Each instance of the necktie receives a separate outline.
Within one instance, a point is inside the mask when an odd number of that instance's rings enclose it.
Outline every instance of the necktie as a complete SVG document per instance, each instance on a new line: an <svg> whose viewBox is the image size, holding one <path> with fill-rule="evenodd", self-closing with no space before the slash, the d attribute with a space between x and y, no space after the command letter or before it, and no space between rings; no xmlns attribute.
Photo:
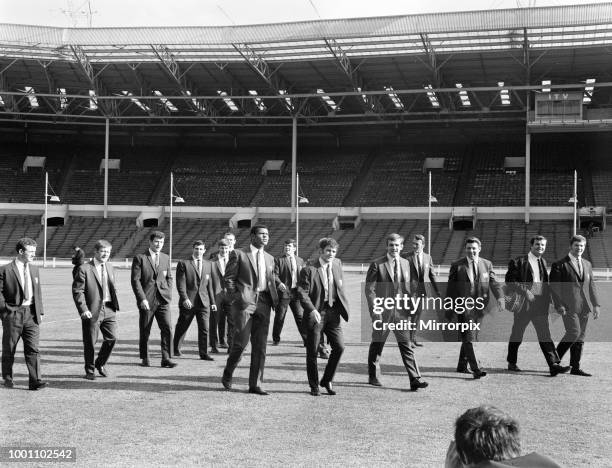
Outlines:
<svg viewBox="0 0 612 468"><path fill-rule="evenodd" d="M333 278L332 267L332 263L330 262L327 267L328 292L328 303L330 307L332 307L334 302L333 291Z"/></svg>
<svg viewBox="0 0 612 468"><path fill-rule="evenodd" d="M545 271L543 267L542 259L540 258L538 258L538 265L540 278L540 282L545 282Z"/></svg>
<svg viewBox="0 0 612 468"><path fill-rule="evenodd" d="M197 269L197 273L198 277L201 277L201 260L198 258L196 262Z"/></svg>
<svg viewBox="0 0 612 468"><path fill-rule="evenodd" d="M258 291L264 291L266 286L265 269L265 262L263 253L263 249L259 249L257 253L257 257L258 279Z"/></svg>
<svg viewBox="0 0 612 468"><path fill-rule="evenodd" d="M580 278L581 280L583 277L583 268L581 258L577 258L578 269Z"/></svg>
<svg viewBox="0 0 612 468"><path fill-rule="evenodd" d="M472 261L473 271L473 281L475 285L478 281L478 270L476 260L474 260Z"/></svg>
<svg viewBox="0 0 612 468"><path fill-rule="evenodd" d="M395 284L398 284L400 280L399 263L397 259L394 259L394 276L393 280Z"/></svg>
<svg viewBox="0 0 612 468"><path fill-rule="evenodd" d="M103 291L103 301L107 302L110 298L108 287L107 275L106 268L105 264L101 264L101 280Z"/></svg>
<svg viewBox="0 0 612 468"><path fill-rule="evenodd" d="M23 287L24 291L24 302L30 300L31 294L30 289L29 272L29 268L27 263L25 263L24 266L24 283Z"/></svg>
<svg viewBox="0 0 612 468"><path fill-rule="evenodd" d="M159 254L157 253L155 253L154 263L155 265L156 270L159 266Z"/></svg>
<svg viewBox="0 0 612 468"><path fill-rule="evenodd" d="M296 287L297 285L297 269L296 260L294 256L290 256L291 271L291 275L292 281L291 287L292 289Z"/></svg>
<svg viewBox="0 0 612 468"><path fill-rule="evenodd" d="M418 279L420 279L422 275L422 268L419 254L416 254L416 259L417 273Z"/></svg>

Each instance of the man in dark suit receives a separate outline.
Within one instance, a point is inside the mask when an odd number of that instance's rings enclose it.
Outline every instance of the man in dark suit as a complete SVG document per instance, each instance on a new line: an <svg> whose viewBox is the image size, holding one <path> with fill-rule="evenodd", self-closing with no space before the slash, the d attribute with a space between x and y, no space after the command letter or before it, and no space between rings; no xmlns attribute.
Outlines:
<svg viewBox="0 0 612 468"><path fill-rule="evenodd" d="M131 282L139 310L139 329L140 333L139 346L140 357L142 361L141 366L150 367L148 352L148 341L154 317L156 319L161 333L161 348L162 354L161 367L172 368L178 365L170 359L172 338L170 310L170 304L172 296L172 285L173 281L169 256L161 251L164 245L165 235L160 231L155 231L150 235L149 247L145 253L136 255L133 260L131 272Z"/></svg>
<svg viewBox="0 0 612 468"><path fill-rule="evenodd" d="M340 318L349 321L349 304L344 290L342 264L336 256L339 245L334 238L322 238L319 242L319 258L311 264L306 265L301 272L298 287L298 292L304 311L304 325L306 333L306 360L309 385L313 396L320 396L319 385L327 390L328 395L336 395L332 383L338 364L344 350L344 342ZM329 359L322 378L319 383L317 356L322 332L327 335L331 348Z"/></svg>
<svg viewBox="0 0 612 468"><path fill-rule="evenodd" d="M512 330L508 345L507 361L509 370L516 372L522 371L517 365L518 350L522 341L525 329L531 321L534 325L540 346L550 370L551 377L566 372L571 368L560 366L560 360L556 352L551 336L548 319L548 312L551 301L551 296L546 261L543 257L547 243L545 236L537 235L530 240L530 252L526 255L510 260L505 279L508 293L518 294L525 298L521 309L515 312Z"/></svg>
<svg viewBox="0 0 612 468"><path fill-rule="evenodd" d="M474 307L467 307L459 313L459 307L455 309L458 322L472 326L480 323L489 300L489 290L497 300L498 308L503 309L503 298L501 285L497 282L492 263L484 258L480 258L481 242L477 237L468 237L465 242L465 257L458 260L451 265L448 281L447 296L453 299L456 305L460 302L464 304L468 298L473 303ZM473 341L477 341L477 331L471 328L458 333L462 344L457 368L457 372L464 373L469 373L467 367L469 363L474 379L486 376L486 372L480 369L474 352Z"/></svg>
<svg viewBox="0 0 612 468"><path fill-rule="evenodd" d="M19 339L23 338L25 360L29 375L29 390L37 390L48 385L41 378L39 351L39 342L41 317L44 313L38 267L32 264L36 252L37 242L30 238L20 238L16 245L17 256L15 260L5 265L0 268L0 316L3 326L2 349L2 374L4 387L10 388L14 387L12 371L16 349Z"/></svg>
<svg viewBox="0 0 612 468"><path fill-rule="evenodd" d="M562 315L566 332L557 346L557 354L561 360L565 353L570 349L570 358L571 374L581 376L592 376L580 368L580 364L589 314L592 313L595 320L599 317L600 309L591 263L582 256L586 246L586 239L580 235L574 235L570 241L570 251L567 256L552 265L550 277L551 285L557 306L557 311Z"/></svg>
<svg viewBox="0 0 612 468"><path fill-rule="evenodd" d="M94 369L97 369L100 376L107 377L108 373L106 365L116 341L116 313L119 309L114 271L112 265L108 262L112 248L111 244L105 240L98 240L95 245L94 259L78 267L74 276L72 291L74 301L81 319L85 364L85 378L89 380L95 380ZM97 341L99 332L103 335L103 343L96 359L94 362L94 348Z"/></svg>
<svg viewBox="0 0 612 468"><path fill-rule="evenodd" d="M291 308L292 313L299 333L305 346L306 344L306 333L302 330L303 309L301 305L297 291L297 284L301 270L304 266L304 260L296 255L296 243L294 239L287 239L284 244L285 254L275 259L275 273L285 286L285 290L281 294L280 301L276 308L272 336L274 345L279 345L281 338L281 334L286 314L288 308Z"/></svg>
<svg viewBox="0 0 612 468"><path fill-rule="evenodd" d="M269 395L261 386L265 364L267 337L269 328L271 309L278 301L278 287L282 290L284 286L274 274L274 258L263 250L269 241L268 227L262 225L255 225L250 230L251 243L245 250L234 250L230 257L225 274L226 288L232 302L232 313L234 324L233 342L223 374L222 383L227 390L231 390L233 373L238 364L247 345L251 340L251 360L249 378L249 393L261 395Z"/></svg>
<svg viewBox="0 0 612 468"><path fill-rule="evenodd" d="M365 294L372 320L372 340L369 347L368 362L369 385L382 386L380 379L380 359L386 341L391 330L387 326L391 323L395 325L411 322L412 310L398 309L396 301L391 308L382 307L382 311L377 310L376 302L384 303L385 299L414 295L411 285L413 283L410 268L409 261L401 257L400 253L403 248L404 238L398 234L392 233L387 236L386 256L375 259L370 265L366 275ZM410 387L412 391L427 387L428 383L423 381L410 342L410 331L397 329L394 325L393 330L396 338L402 359L410 380Z"/></svg>
<svg viewBox="0 0 612 468"><path fill-rule="evenodd" d="M214 360L208 353L209 318L211 311L216 311L216 307L213 289L212 270L212 262L202 259L206 250L204 241L198 240L193 243L192 259L181 261L177 263L176 282L179 298L179 317L176 324L174 338L174 356L181 356L180 350L186 333L195 315L198 330L198 347L200 359L210 361Z"/></svg>
<svg viewBox="0 0 612 468"><path fill-rule="evenodd" d="M231 311L231 301L227 294L226 286L224 277L227 265L229 261L230 245L226 238L222 238L217 242L218 250L217 255L211 261L211 276L216 307L216 311L210 316L214 318L214 323L211 319L211 339L212 353L218 353L217 347L222 348L227 348L229 353L232 344L233 322Z"/></svg>
<svg viewBox="0 0 612 468"><path fill-rule="evenodd" d="M436 298L440 295L438 289L433 268L433 263L430 254L424 252L425 238L422 234L418 234L414 236L412 243L413 252L404 256L408 261L410 265L410 270L411 290L419 297L429 297L435 295ZM411 317L414 324L420 323L422 311L421 305ZM412 345L421 347L423 345L416 340L416 326L414 330L410 330L410 341Z"/></svg>

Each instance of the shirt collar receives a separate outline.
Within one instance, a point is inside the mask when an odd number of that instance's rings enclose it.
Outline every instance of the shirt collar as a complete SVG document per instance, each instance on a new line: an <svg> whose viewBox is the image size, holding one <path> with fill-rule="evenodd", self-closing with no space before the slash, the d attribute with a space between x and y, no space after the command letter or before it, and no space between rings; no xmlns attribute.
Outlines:
<svg viewBox="0 0 612 468"><path fill-rule="evenodd" d="M320 264L324 267L332 263L331 261L325 261L323 257L319 257Z"/></svg>
<svg viewBox="0 0 612 468"><path fill-rule="evenodd" d="M539 258L536 256L530 251L528 254L528 259L537 263L541 258L540 256Z"/></svg>
<svg viewBox="0 0 612 468"><path fill-rule="evenodd" d="M94 266L97 268L103 263L99 261L94 257L93 260L94 262Z"/></svg>
<svg viewBox="0 0 612 468"><path fill-rule="evenodd" d="M16 265L22 269L26 268L25 267L25 263L20 260L17 258L15 258Z"/></svg>
<svg viewBox="0 0 612 468"><path fill-rule="evenodd" d="M479 258L479 256L474 257L474 259L471 259L466 256L467 257L465 257L468 263L470 264L474 262L477 264L478 264Z"/></svg>
<svg viewBox="0 0 612 468"><path fill-rule="evenodd" d="M250 244L250 249L253 255L256 255L259 251L263 251L264 250L263 247L259 249L257 248L252 244Z"/></svg>
<svg viewBox="0 0 612 468"><path fill-rule="evenodd" d="M149 251L152 257L156 257L154 256L158 254L158 253L149 248Z"/></svg>
<svg viewBox="0 0 612 468"><path fill-rule="evenodd" d="M193 256L192 257L193 261L196 262L198 261L198 258ZM202 260L201 258L200 261Z"/></svg>
<svg viewBox="0 0 612 468"><path fill-rule="evenodd" d="M387 253L387 255L386 253L387 259L389 263L389 264L393 264L393 263L395 259L395 258L391 256ZM399 261L399 256L398 259Z"/></svg>
<svg viewBox="0 0 612 468"><path fill-rule="evenodd" d="M581 257L578 257L574 255L570 252L569 254L568 252L568 256L571 257L569 258L575 261L576 262L578 262Z"/></svg>

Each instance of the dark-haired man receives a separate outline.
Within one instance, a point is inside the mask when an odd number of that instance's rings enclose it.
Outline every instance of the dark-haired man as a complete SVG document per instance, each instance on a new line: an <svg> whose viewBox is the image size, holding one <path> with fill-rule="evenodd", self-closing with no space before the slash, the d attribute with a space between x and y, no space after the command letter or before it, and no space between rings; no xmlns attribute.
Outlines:
<svg viewBox="0 0 612 468"><path fill-rule="evenodd" d="M119 307L114 270L109 262L112 246L108 241L101 239L96 242L94 249L94 258L89 262L76 267L72 289L73 299L81 319L82 332L83 338L86 379L95 380L94 369L97 369L100 376L104 377L108 376L107 362L116 342L116 312L119 311ZM99 332L103 335L103 343L97 357L94 362L95 345L97 341Z"/></svg>
<svg viewBox="0 0 612 468"><path fill-rule="evenodd" d="M557 354L561 360L569 348L570 354L571 375L588 377L592 375L583 370L580 365L589 314L592 313L594 319L598 319L600 312L600 306L591 263L582 256L586 247L586 239L580 235L574 235L570 240L570 251L566 257L552 264L550 279L557 306L557 311L562 315L566 332L557 346Z"/></svg>
<svg viewBox="0 0 612 468"><path fill-rule="evenodd" d="M265 364L267 337L269 328L271 309L278 301L278 289L284 288L274 273L274 258L264 250L269 240L269 232L266 226L258 224L252 227L250 233L251 243L245 250L235 249L231 255L225 273L225 284L232 303L232 313L234 325L233 342L223 374L222 383L227 390L231 390L233 373L241 359L244 350L251 340L251 358L249 378L249 393L261 395L269 395L261 386Z"/></svg>
<svg viewBox="0 0 612 468"><path fill-rule="evenodd" d="M296 325L298 331L305 346L306 343L306 335L302 328L303 311L297 291L297 286L300 272L304 265L304 260L296 255L296 241L293 239L287 239L284 244L285 254L275 259L275 273L279 279L285 286L284 292L282 291L278 306L276 308L272 336L274 345L279 345L281 338L281 334L288 307L291 309Z"/></svg>
<svg viewBox="0 0 612 468"><path fill-rule="evenodd" d="M172 288L173 280L169 256L162 251L166 234L160 231L153 231L149 239L149 247L143 254L139 254L134 257L131 270L131 283L136 299L139 310L139 349L142 367L150 367L148 351L148 341L154 317L160 329L161 339L161 350L162 354L161 367L172 368L178 365L170 359L172 338L170 311L170 305L172 297Z"/></svg>
<svg viewBox="0 0 612 468"><path fill-rule="evenodd" d="M48 385L41 378L39 351L39 342L41 317L44 313L40 280L38 267L32 264L36 252L37 242L28 237L19 239L16 245L17 257L11 262L0 267L0 317L3 326L2 347L2 374L4 387L10 388L14 387L12 371L16 349L19 339L23 338L25 360L29 375L29 390L38 390Z"/></svg>
<svg viewBox="0 0 612 468"><path fill-rule="evenodd" d="M304 325L306 333L306 356L307 372L311 396L320 396L319 385L325 389L329 395L336 395L332 383L338 364L344 350L344 342L341 324L341 318L348 322L349 316L349 304L344 290L342 264L336 256L339 245L334 238L322 238L319 242L319 258L311 264L306 265L301 272L298 287L298 291L304 311ZM329 359L322 378L319 383L319 378L317 362L317 354L322 333L327 335L331 348Z"/></svg>
<svg viewBox="0 0 612 468"><path fill-rule="evenodd" d="M175 327L174 342L174 353L176 357L182 355L180 350L187 330L195 316L198 330L198 347L200 359L210 361L214 360L208 353L209 319L211 312L216 310L214 297L211 262L203 258L206 249L203 240L196 240L192 246L192 257L188 260L180 260L177 265L176 280L177 290L179 294L179 316Z"/></svg>
<svg viewBox="0 0 612 468"><path fill-rule="evenodd" d="M480 257L481 243L477 237L468 237L465 242L465 256L452 264L449 273L447 295L456 302L460 300L465 303L468 298L472 299L475 306L459 313L456 309L457 322L469 325L470 329L459 331L459 336L462 343L456 372L463 373L468 373L468 363L471 369L474 379L479 379L487 375L486 371L480 369L473 347L473 341L477 341L477 330L470 327L479 324L483 316L491 293L497 300L499 308L503 308L502 287L496 280L496 276L490 261Z"/></svg>
<svg viewBox="0 0 612 468"><path fill-rule="evenodd" d="M548 319L548 312L551 301L550 287L546 261L543 257L548 240L543 236L537 235L530 240L530 252L526 255L510 260L505 278L508 292L518 294L525 298L521 309L515 312L512 330L508 345L507 361L509 370L516 372L522 371L517 365L518 351L521 344L525 329L530 322L534 325L540 346L550 370L551 377L566 372L571 368L561 366L551 336Z"/></svg>

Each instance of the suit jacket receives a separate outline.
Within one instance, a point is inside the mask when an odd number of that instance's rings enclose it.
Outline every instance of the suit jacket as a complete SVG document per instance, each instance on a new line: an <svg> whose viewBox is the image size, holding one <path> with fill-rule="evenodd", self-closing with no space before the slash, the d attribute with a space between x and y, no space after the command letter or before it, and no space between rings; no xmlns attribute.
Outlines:
<svg viewBox="0 0 612 468"><path fill-rule="evenodd" d="M311 264L307 265L302 269L298 283L298 292L302 306L307 314L315 310L320 311L324 305L325 291L324 283L325 279L325 274L319 258ZM339 308L341 316L347 321L349 320L349 304L344 289L342 266L340 259L334 258L332 265L332 271L336 293L334 306Z"/></svg>
<svg viewBox="0 0 612 468"><path fill-rule="evenodd" d="M131 271L131 282L138 306L146 298L150 305L156 297L158 292L162 304L167 304L171 302L173 280L170 265L170 261L168 255L160 252L159 257L159 265L156 270L149 249L147 249L145 253L136 255L133 260Z"/></svg>
<svg viewBox="0 0 612 468"><path fill-rule="evenodd" d="M410 265L411 279L414 284L412 287L414 292L422 293L428 296L433 296L432 292L437 296L439 296L439 292L433 268L433 264L431 256L423 251L422 255L423 259L421 267L421 275L417 270L414 251L408 254L403 255L408 261Z"/></svg>
<svg viewBox="0 0 612 468"><path fill-rule="evenodd" d="M557 307L564 306L567 311L579 314L584 310L592 312L595 306L599 306L596 287L593 276L591 263L583 257L582 259L583 269L583 279L581 280L578 273L572 264L568 254L566 257L552 264L550 276L551 287L554 299Z"/></svg>
<svg viewBox="0 0 612 468"><path fill-rule="evenodd" d="M288 255L282 255L282 256L275 258L275 273L278 277L281 283L285 284L286 290L281 292L281 297L284 299L289 299L291 295L291 285L292 281L291 268L291 262ZM296 280L299 281L300 273L305 264L304 260L300 257L295 256L297 270L296 275Z"/></svg>
<svg viewBox="0 0 612 468"><path fill-rule="evenodd" d="M196 267L196 262L192 259L179 261L177 265L176 280L176 284L179 295L179 307L183 308L183 302L188 298L195 307L198 295L204 308L206 309L215 304L215 297L213 289L212 270L212 263L206 260L202 260L201 273L201 277L198 273Z"/></svg>
<svg viewBox="0 0 612 468"><path fill-rule="evenodd" d="M378 296L380 298L395 297L397 293L393 281L393 273L390 269L387 256L385 256L375 259L370 265L366 275L365 292L370 314L373 315L374 301ZM411 280L412 275L408 260L399 257L399 266L401 274L400 290L400 294L414 295L416 292L416 288ZM411 311L405 311L407 315Z"/></svg>
<svg viewBox="0 0 612 468"><path fill-rule="evenodd" d="M72 289L73 299L77 308L79 315L81 315L88 310L91 312L92 316L91 320L95 322L98 318L103 305L103 293L101 279L92 259L91 261L78 267L73 280ZM114 269L110 263L106 263L106 268L108 275L108 285L111 301L115 310L119 311L119 305L116 290L116 285Z"/></svg>
<svg viewBox="0 0 612 468"><path fill-rule="evenodd" d="M211 261L211 279L214 297L218 308L223 300L226 292L226 285L224 277L224 273L222 275L219 261L217 256L217 260Z"/></svg>
<svg viewBox="0 0 612 468"><path fill-rule="evenodd" d="M0 314L9 313L18 309L23 301L24 293L18 269L15 260L0 268ZM44 314L41 287L38 267L30 263L29 269L33 291L33 296L32 311L34 312L36 323L40 324L40 316Z"/></svg>
<svg viewBox="0 0 612 468"><path fill-rule="evenodd" d="M447 296L455 299L461 297L472 297L471 290L470 271L468 259L464 257L452 263L449 273L448 281ZM483 298L485 304L488 303L490 297L489 290L495 298L499 299L503 293L501 285L497 281L492 264L489 260L479 257L478 262L478 270L479 278L475 282L475 297ZM484 314L484 310L477 311L476 315L481 316Z"/></svg>
<svg viewBox="0 0 612 468"><path fill-rule="evenodd" d="M506 287L508 293L515 292L527 296L527 291L531 291L533 287L533 271L527 254L510 260L505 277ZM540 278L542 288L541 301L537 304L525 301L521 311L522 312L528 308L530 304L535 305L534 313L538 315L546 315L548 312L548 305L551 300L550 286L546 260L541 258L543 269L543 278Z"/></svg>
<svg viewBox="0 0 612 468"><path fill-rule="evenodd" d="M241 309L245 309L250 304L255 304L257 299L257 286L258 282L257 271L257 262L249 248L246 250L236 249L230 253L229 260L227 264L224 278L228 294L232 295L234 299L241 301ZM264 258L266 273L266 283L274 305L278 303L279 298L277 288L281 284L278 278L274 273L274 257L264 251Z"/></svg>

